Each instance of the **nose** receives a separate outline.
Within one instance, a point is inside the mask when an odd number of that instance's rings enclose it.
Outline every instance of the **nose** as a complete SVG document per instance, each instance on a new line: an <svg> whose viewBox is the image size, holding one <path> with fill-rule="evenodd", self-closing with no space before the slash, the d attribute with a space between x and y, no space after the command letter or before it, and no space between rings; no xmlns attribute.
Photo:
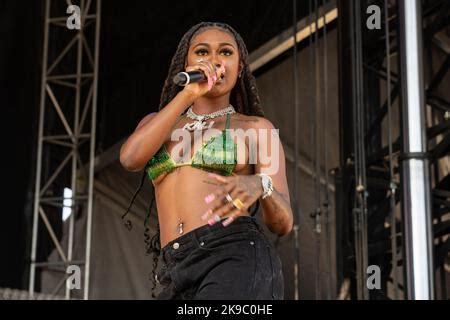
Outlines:
<svg viewBox="0 0 450 320"><path fill-rule="evenodd" d="M215 66L215 69L217 69L221 67L221 62L217 59L215 57L211 57L211 59L208 59L208 63L209 61L214 68Z"/></svg>
<svg viewBox="0 0 450 320"><path fill-rule="evenodd" d="M223 61L219 60L221 58L220 55L214 53L211 57L210 62L211 60L211 63L215 66L213 67L220 68L222 64L221 62Z"/></svg>
<svg viewBox="0 0 450 320"><path fill-rule="evenodd" d="M222 65L221 62L220 62L213 58L213 59L210 60L211 64L212 64L216 71L220 69Z"/></svg>

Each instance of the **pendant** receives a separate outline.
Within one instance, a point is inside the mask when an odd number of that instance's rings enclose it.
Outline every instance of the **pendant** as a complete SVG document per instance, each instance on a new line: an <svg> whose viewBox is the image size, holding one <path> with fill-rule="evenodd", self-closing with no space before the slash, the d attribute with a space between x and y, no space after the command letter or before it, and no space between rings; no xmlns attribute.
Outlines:
<svg viewBox="0 0 450 320"><path fill-rule="evenodd" d="M214 121L212 121L208 124L201 119L194 122L188 123L186 123L183 127L183 129L189 131L202 130L211 128L214 123Z"/></svg>

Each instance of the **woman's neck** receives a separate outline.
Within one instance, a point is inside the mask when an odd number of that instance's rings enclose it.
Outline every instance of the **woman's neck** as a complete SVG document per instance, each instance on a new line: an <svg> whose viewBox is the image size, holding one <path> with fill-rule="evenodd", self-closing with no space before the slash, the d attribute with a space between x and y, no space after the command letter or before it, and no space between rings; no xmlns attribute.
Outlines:
<svg viewBox="0 0 450 320"><path fill-rule="evenodd" d="M194 113L200 115L204 114L208 114L224 108L228 107L230 103L229 100L229 94L226 95L214 98L205 97L201 97L196 100L193 105L193 109Z"/></svg>

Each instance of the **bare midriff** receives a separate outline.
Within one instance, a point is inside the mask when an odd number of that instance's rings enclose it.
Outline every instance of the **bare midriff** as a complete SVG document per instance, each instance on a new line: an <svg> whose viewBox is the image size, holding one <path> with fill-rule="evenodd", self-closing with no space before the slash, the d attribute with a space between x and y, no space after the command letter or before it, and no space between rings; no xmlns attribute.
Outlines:
<svg viewBox="0 0 450 320"><path fill-rule="evenodd" d="M208 172L188 166L184 166L176 169L157 178L153 183L154 184L160 230L160 235L161 247L163 247L173 240L195 229L208 223L200 217L212 206L204 201L204 198L215 191L219 188L215 181L208 176ZM237 166L234 174L251 174L252 169L250 165L241 165ZM182 224L182 234L180 234L179 224L181 220ZM249 215L249 212L244 212L238 215ZM227 218L227 214L220 218Z"/></svg>

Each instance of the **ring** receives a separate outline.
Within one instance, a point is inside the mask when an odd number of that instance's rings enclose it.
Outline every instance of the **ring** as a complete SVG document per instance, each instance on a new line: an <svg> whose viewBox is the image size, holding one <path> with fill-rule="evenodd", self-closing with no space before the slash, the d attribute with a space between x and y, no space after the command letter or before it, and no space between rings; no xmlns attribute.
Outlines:
<svg viewBox="0 0 450 320"><path fill-rule="evenodd" d="M240 199L236 199L232 201L233 205L238 209L240 210L242 209L244 205L242 201Z"/></svg>
<svg viewBox="0 0 450 320"><path fill-rule="evenodd" d="M227 195L225 197L228 202L233 202L233 199L229 193L227 193Z"/></svg>

